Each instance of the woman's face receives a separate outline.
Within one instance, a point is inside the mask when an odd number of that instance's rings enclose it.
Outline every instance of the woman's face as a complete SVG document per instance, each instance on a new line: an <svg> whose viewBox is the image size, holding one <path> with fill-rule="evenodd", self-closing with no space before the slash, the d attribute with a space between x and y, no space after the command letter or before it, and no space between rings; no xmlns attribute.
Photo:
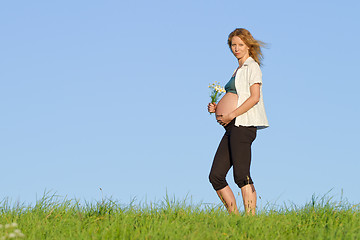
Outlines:
<svg viewBox="0 0 360 240"><path fill-rule="evenodd" d="M242 41L240 37L236 36L234 36L231 40L231 48L232 52L237 59L240 59L249 57L249 47Z"/></svg>

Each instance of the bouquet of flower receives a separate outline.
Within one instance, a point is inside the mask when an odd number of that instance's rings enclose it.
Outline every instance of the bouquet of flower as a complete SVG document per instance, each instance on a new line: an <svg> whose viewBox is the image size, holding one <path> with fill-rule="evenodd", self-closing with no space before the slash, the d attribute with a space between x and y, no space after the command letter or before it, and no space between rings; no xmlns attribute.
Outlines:
<svg viewBox="0 0 360 240"><path fill-rule="evenodd" d="M210 96L211 100L211 103L217 103L221 95L226 92L224 88L220 86L218 82L215 81L213 84L209 85L209 88L212 89L211 92ZM210 114L212 114L211 112Z"/></svg>
<svg viewBox="0 0 360 240"><path fill-rule="evenodd" d="M211 92L210 96L211 100L211 103L217 103L220 97L224 92L225 94L225 90L224 88L220 86L218 82L214 82L213 84L209 85L209 88L212 89Z"/></svg>

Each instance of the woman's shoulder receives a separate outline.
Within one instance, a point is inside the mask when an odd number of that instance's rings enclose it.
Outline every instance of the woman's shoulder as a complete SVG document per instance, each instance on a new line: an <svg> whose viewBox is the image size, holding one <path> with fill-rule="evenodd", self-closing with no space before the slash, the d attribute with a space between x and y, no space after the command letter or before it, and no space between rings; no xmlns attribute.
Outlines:
<svg viewBox="0 0 360 240"><path fill-rule="evenodd" d="M257 68L257 67L260 68L259 64L251 57L250 57L245 61L244 65L245 64L252 67Z"/></svg>
<svg viewBox="0 0 360 240"><path fill-rule="evenodd" d="M251 60L247 62L248 69L251 71L258 72L262 73L261 72L261 69L258 63L250 57L248 57L252 59Z"/></svg>

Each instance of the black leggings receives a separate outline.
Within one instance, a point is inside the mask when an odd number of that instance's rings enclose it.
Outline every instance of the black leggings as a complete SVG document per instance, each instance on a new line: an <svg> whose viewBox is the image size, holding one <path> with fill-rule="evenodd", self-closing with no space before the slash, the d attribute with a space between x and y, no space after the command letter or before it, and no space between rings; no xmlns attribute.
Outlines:
<svg viewBox="0 0 360 240"><path fill-rule="evenodd" d="M240 188L248 184L254 184L250 176L251 150L251 143L256 139L257 128L253 126L249 127L240 126L238 127L234 126L235 120L234 118L225 128L226 131L220 143L216 153L214 159L210 173L209 179L214 189L217 191L227 186L226 175L232 165L233 167L233 172L235 182Z"/></svg>

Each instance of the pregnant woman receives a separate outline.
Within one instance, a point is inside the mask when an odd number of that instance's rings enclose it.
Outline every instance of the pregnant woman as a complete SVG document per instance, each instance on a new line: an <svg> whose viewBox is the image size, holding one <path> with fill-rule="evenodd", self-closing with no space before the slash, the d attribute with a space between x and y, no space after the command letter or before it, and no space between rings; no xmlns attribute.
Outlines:
<svg viewBox="0 0 360 240"><path fill-rule="evenodd" d="M265 128L269 126L265 112L262 94L262 73L260 68L262 56L261 47L263 43L254 39L249 31L240 27L231 32L228 38L228 44L239 65L230 80L225 86L226 93L218 103L208 103L208 111L212 113L216 113L217 122L225 128L225 133L220 143L214 158L209 177L210 182L227 209L231 213L239 214L238 210L233 192L226 181L226 175L230 168L233 167L234 178L235 182L241 190L245 211L248 214L255 214L256 204L256 193L252 179L250 175L251 151L251 146L256 137L257 129Z"/></svg>

